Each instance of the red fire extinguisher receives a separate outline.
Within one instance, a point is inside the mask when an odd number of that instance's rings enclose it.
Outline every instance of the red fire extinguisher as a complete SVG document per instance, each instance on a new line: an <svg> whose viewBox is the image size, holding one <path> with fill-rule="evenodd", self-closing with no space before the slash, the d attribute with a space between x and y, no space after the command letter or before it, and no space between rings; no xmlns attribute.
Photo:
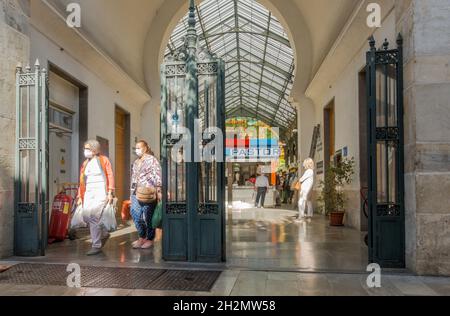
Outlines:
<svg viewBox="0 0 450 316"><path fill-rule="evenodd" d="M67 194L65 189L56 196L53 203L48 235L48 243L50 244L56 241L64 241L68 233L68 229L69 225L73 200L71 196Z"/></svg>

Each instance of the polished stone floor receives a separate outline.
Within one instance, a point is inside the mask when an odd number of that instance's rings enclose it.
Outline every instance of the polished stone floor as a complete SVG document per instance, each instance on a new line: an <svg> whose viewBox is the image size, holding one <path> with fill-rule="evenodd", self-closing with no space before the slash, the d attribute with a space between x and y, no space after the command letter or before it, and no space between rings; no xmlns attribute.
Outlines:
<svg viewBox="0 0 450 316"><path fill-rule="evenodd" d="M315 272L322 271L331 272L335 271L358 272L365 271L368 263L368 251L363 241L364 234L352 229L344 227L330 227L325 217L317 214L313 219L299 222L295 221L296 212L288 209L256 209L245 203L235 202L228 212L227 219L227 263L223 265L202 265L202 268L209 267L225 266L231 268L280 271L300 271ZM68 240L49 246L45 257L28 259L11 257L10 261L24 261L58 263L71 263L118 266L161 267L191 267L183 263L169 263L162 260L162 253L161 242L156 242L154 248L149 250L131 250L131 243L138 237L134 228L132 224L112 234L101 255L94 257L86 257L85 253L90 249L90 241L88 236L75 241Z"/></svg>
<svg viewBox="0 0 450 316"><path fill-rule="evenodd" d="M390 271L382 274L381 288L369 289L366 284L367 248L363 241L364 234L352 229L343 227L335 228L329 226L325 217L318 215L311 220L299 222L294 221L295 212L285 207L281 209L255 209L250 205L236 201L227 213L227 247L228 261L226 265L195 265L183 263L169 263L161 260L161 241L156 242L154 248L149 250L132 250L130 246L137 236L132 225L115 232L100 256L86 258L85 253L90 246L88 237L77 240L54 244L49 247L46 257L29 259L16 258L0 261L0 265L21 262L72 263L107 266L183 268L188 269L215 269L219 268L224 270L210 293L196 292L152 291L90 288L74 289L64 287L46 286L0 285L0 295L96 295L100 296L121 295L154 295L187 296L204 295L229 296L281 296L354 295L358 296L377 295L450 295L450 278L417 277L409 275L406 271Z"/></svg>
<svg viewBox="0 0 450 316"><path fill-rule="evenodd" d="M234 203L232 211L228 213L227 226L228 265L235 267L257 269L265 269L285 271L291 270L298 271L346 271L350 272L365 271L368 263L368 249L364 242L365 234L353 229L342 227L330 227L327 218L322 215L317 215L312 219L304 220L300 222L295 222L296 211L284 209L256 209L244 203Z"/></svg>

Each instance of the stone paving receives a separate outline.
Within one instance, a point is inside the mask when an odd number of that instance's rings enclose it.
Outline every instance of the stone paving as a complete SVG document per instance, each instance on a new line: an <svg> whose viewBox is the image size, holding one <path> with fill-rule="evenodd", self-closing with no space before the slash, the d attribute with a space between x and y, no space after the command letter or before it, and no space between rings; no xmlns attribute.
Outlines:
<svg viewBox="0 0 450 316"><path fill-rule="evenodd" d="M307 273L275 272L225 270L210 292L153 291L137 290L86 288L76 289L67 287L26 285L0 284L0 296L241 296L245 297L258 296L450 296L450 278L445 278L387 275L381 277L381 288L368 288L366 284L367 275L353 274L329 274Z"/></svg>

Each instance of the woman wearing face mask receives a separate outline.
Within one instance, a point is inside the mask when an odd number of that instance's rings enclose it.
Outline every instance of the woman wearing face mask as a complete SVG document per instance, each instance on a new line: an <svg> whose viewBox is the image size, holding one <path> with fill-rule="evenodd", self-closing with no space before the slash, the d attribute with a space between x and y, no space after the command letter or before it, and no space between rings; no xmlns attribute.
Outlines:
<svg viewBox="0 0 450 316"><path fill-rule="evenodd" d="M299 211L299 220L305 218L312 218L314 214L313 206L311 198L312 189L314 185L314 173L315 165L314 161L310 158L309 158L304 161L303 166L306 171L305 172L299 181L300 181L301 185L300 198L298 203ZM307 209L307 214L305 213Z"/></svg>
<svg viewBox="0 0 450 316"><path fill-rule="evenodd" d="M153 213L157 204L158 199L161 200L161 188L162 184L161 167L159 161L154 157L148 144L144 141L139 141L136 145L136 154L139 158L134 162L132 171L131 204L131 213L138 232L139 238L132 245L134 249L147 249L152 247L155 236L155 229L152 228L152 221ZM156 198L142 199L142 192L156 192ZM155 196L150 193L147 196Z"/></svg>
<svg viewBox="0 0 450 316"><path fill-rule="evenodd" d="M98 141L94 140L88 140L84 146L84 155L86 159L82 166L80 174L80 185L78 193L78 205L82 204L83 208L84 220L89 226L92 240L92 249L86 254L89 256L100 254L102 248L109 237L109 233L105 231L99 224L102 212L107 203L113 203L114 183L114 178L111 164L108 158L100 154L100 145Z"/></svg>

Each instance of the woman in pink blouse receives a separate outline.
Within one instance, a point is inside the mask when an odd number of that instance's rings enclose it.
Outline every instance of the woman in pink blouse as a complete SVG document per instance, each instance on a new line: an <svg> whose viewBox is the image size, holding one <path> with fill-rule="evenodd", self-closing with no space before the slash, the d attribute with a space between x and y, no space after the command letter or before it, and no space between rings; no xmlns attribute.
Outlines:
<svg viewBox="0 0 450 316"><path fill-rule="evenodd" d="M152 217L158 201L150 204L143 203L138 200L136 196L137 187L156 187L159 200L161 196L162 177L161 174L161 167L159 161L154 157L148 144L144 141L139 141L136 145L136 154L139 158L134 162L132 171L131 192L131 214L139 235L139 239L135 241L132 245L134 249L148 249L152 247L155 236L155 229L152 228Z"/></svg>

